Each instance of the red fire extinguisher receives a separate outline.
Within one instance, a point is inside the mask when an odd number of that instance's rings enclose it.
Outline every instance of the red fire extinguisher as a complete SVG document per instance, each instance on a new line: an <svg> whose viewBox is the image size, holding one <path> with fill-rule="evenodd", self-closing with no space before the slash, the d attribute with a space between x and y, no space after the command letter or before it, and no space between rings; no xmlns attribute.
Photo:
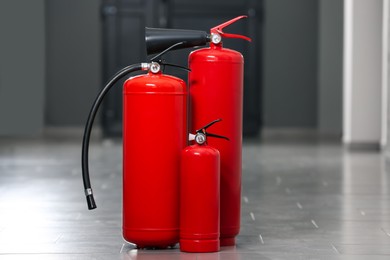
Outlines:
<svg viewBox="0 0 390 260"><path fill-rule="evenodd" d="M136 244L138 248L153 247L162 248L175 245L179 238L179 213L178 209L179 197L179 165L181 150L186 146L187 121L186 117L187 101L187 87L182 79L162 74L158 63L144 64L136 69L149 69L147 74L130 78L124 83L123 94L123 236L126 241ZM92 193L92 189L87 186L86 193L90 209L95 208ZM170 128L170 134L163 137L155 133ZM88 164L84 163L84 167Z"/></svg>
<svg viewBox="0 0 390 260"><path fill-rule="evenodd" d="M208 145L207 144L207 137L214 137L229 140L228 138L207 132L207 128L222 120L218 119L196 131L196 135L190 134L188 139L197 143L187 147L183 150L181 160L180 189L180 250L186 252L215 252L219 251L220 245L219 237L220 233L220 155L218 150Z"/></svg>
<svg viewBox="0 0 390 260"><path fill-rule="evenodd" d="M123 237L142 248L150 246L159 247L165 247L175 245L178 241L178 225L179 221L178 206L179 182L178 184L179 172L180 151L186 144L185 138L187 131L186 119L187 97L187 87L182 79L162 74L157 63L152 65L150 72L146 75L137 76L129 79L124 83L123 96L123 201ZM173 129L169 134L162 137L155 133L165 129Z"/></svg>
<svg viewBox="0 0 390 260"><path fill-rule="evenodd" d="M158 55L149 63L142 63L129 66L118 72L109 82L98 95L92 107L85 127L82 150L82 170L85 193L89 210L96 208L89 176L88 161L88 153L89 141L93 123L100 104L111 87L121 78L129 73L145 69L149 73L130 78L124 83L123 94L123 236L126 241L136 244L138 248L156 247L161 248L175 245L179 240L179 183L180 161L181 152L186 145L187 127L187 86L183 80L172 76L162 74L161 66L172 65L163 63L160 58L165 52L175 48L181 48L199 45L201 41L208 42L207 34L196 32L181 31L175 33L182 38ZM155 44L160 40L164 44L164 39L157 39L153 38L148 41ZM188 33L193 39L189 38Z"/></svg>
<svg viewBox="0 0 390 260"><path fill-rule="evenodd" d="M240 16L211 29L211 38L210 47L197 50L192 52L189 57L189 67L191 71L189 74L189 85L192 115L190 119L191 125L191 131L200 128L204 122L211 121L213 118L220 117L224 118L224 124L215 125L215 131L225 133L229 138L231 142L225 142L221 140L215 139L209 141L210 146L215 147L221 153L221 199L220 203L221 209L220 227L221 237L221 246L235 245L235 236L239 233L240 223L241 184L242 164L242 124L243 102L243 67L244 61L241 53L222 47L222 38L238 38L252 41L248 37L240 35L224 33L223 29L227 26L247 16Z"/></svg>

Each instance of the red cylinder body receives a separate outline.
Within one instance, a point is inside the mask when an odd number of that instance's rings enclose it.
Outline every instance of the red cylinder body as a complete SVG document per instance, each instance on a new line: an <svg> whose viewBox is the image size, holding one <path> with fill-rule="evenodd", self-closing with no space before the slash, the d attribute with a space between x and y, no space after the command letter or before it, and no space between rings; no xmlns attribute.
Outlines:
<svg viewBox="0 0 390 260"><path fill-rule="evenodd" d="M139 248L150 247L157 247L162 248L176 244L179 240L179 178L181 153L186 145L187 133L187 88L185 82L178 78L166 75L149 73L149 74L130 78L124 83L123 96L123 238L129 242L136 244Z"/></svg>
<svg viewBox="0 0 390 260"><path fill-rule="evenodd" d="M220 244L219 239L219 222L220 172L220 154L217 150L205 144L201 145L195 144L184 149L182 154L180 184L180 247L181 251L190 252L214 252L219 251Z"/></svg>
<svg viewBox="0 0 390 260"><path fill-rule="evenodd" d="M222 139L218 139L214 138L208 141L209 145L216 148L220 152L221 158L221 171L220 218L221 246L235 245L235 236L239 233L240 225L241 180L242 166L242 123L243 101L243 58L241 53L226 48L222 48L222 44L216 45L211 43L209 48L205 48L192 52L189 57L189 66L191 71L189 77L191 108L191 132L193 132L214 119L219 118L223 120L223 124L218 124L213 127L213 132L222 133L231 140L227 142Z"/></svg>

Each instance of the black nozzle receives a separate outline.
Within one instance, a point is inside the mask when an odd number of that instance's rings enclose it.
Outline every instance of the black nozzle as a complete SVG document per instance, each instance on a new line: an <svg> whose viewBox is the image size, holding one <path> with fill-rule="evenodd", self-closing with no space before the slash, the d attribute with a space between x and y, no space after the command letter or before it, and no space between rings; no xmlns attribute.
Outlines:
<svg viewBox="0 0 390 260"><path fill-rule="evenodd" d="M93 196L92 194L86 196L86 198L89 211L90 210L95 209L97 207Z"/></svg>
<svg viewBox="0 0 390 260"><path fill-rule="evenodd" d="M191 30L172 29L150 28L145 27L145 39L146 43L147 55L159 53L163 51L173 45L179 42L183 42L183 44L178 45L171 49L180 49L206 45L210 40L210 35L203 31Z"/></svg>

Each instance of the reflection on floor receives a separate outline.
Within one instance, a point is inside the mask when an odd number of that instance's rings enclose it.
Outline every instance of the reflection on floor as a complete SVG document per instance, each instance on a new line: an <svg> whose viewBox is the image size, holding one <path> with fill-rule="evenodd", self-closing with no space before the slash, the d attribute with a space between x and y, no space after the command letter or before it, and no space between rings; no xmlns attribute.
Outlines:
<svg viewBox="0 0 390 260"><path fill-rule="evenodd" d="M121 143L108 140L91 144L91 175L99 208L94 211L87 211L85 203L80 172L80 142L69 140L2 140L0 142L0 259L158 259L182 259L366 259L390 259L390 177L384 166L384 158L377 152L350 152L335 144L297 143L277 143L261 144L257 142L245 142L243 156L242 227L236 247L222 248L222 252L210 254L182 254L178 249L162 250L136 250L131 245L124 243L121 236Z"/></svg>

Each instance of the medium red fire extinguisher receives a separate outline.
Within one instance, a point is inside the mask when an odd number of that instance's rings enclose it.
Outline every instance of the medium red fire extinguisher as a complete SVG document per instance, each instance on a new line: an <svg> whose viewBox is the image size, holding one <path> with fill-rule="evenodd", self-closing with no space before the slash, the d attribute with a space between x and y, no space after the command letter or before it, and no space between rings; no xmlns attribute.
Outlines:
<svg viewBox="0 0 390 260"><path fill-rule="evenodd" d="M118 72L108 83L98 95L89 114L84 133L82 151L82 167L83 179L88 208L92 209L96 208L89 176L88 157L89 141L93 123L100 104L107 93L117 81L126 75L136 71L145 70L149 73L130 78L124 83L123 94L123 236L126 241L136 244L138 248L156 247L161 248L175 245L179 240L179 183L180 161L181 152L187 143L187 86L183 80L172 76L162 74L161 66L172 65L163 63L160 59L161 55L172 49L184 48L198 45L202 42L206 43L208 39L207 34L203 32L182 30L174 33L178 37L173 44L166 42L164 37L157 39L153 37L145 39L150 46L169 45L164 51L152 59L151 63L142 63L129 66Z"/></svg>
<svg viewBox="0 0 390 260"><path fill-rule="evenodd" d="M178 206L179 182L178 184L179 172L180 151L186 144L185 140L187 129L186 123L187 93L187 87L183 80L167 75L162 75L158 63L150 65L152 66L148 74L134 77L129 79L124 83L123 94L123 199L123 235L124 239L133 243L142 248L151 246L158 247L174 246L178 241L178 225L179 221ZM172 129L171 133L162 137L155 133L165 129Z"/></svg>
<svg viewBox="0 0 390 260"><path fill-rule="evenodd" d="M235 236L239 233L240 223L241 184L242 164L242 124L243 102L243 57L241 53L222 47L222 38L238 38L252 41L248 37L240 35L224 33L223 29L227 26L247 16L240 16L211 29L211 38L210 47L193 51L189 57L189 85L191 105L191 131L200 128L204 122L211 121L213 118L220 117L224 119L224 124L215 125L215 131L223 133L230 139L230 143L222 140L214 139L209 141L209 145L216 148L221 153L221 185L220 218L221 246L235 245Z"/></svg>
<svg viewBox="0 0 390 260"><path fill-rule="evenodd" d="M187 87L182 79L162 74L158 63L153 62L136 68L149 70L147 74L130 78L124 83L123 94L123 236L126 241L136 244L138 248L153 247L162 248L175 245L179 238L179 215L178 202L179 186L178 182L179 174L179 164L181 151L186 145L185 141L187 130L186 122L187 96ZM86 193L90 209L95 208L92 193L92 189L87 186ZM171 129L169 135L162 137L155 133L167 129ZM84 167L88 164L84 163Z"/></svg>
<svg viewBox="0 0 390 260"><path fill-rule="evenodd" d="M215 252L219 251L220 245L219 237L220 231L220 155L218 150L206 144L208 137L214 137L229 140L228 138L207 132L207 128L222 120L218 119L197 130L195 135L189 134L189 141L195 140L196 144L187 147L183 150L181 160L180 187L180 250L186 252Z"/></svg>

